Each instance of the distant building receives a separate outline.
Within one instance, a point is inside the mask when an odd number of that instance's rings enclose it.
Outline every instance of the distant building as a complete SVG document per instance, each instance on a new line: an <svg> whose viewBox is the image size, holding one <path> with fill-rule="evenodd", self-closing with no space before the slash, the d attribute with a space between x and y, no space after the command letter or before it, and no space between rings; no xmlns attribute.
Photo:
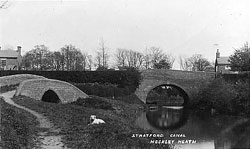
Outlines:
<svg viewBox="0 0 250 149"><path fill-rule="evenodd" d="M214 72L214 68L215 70L214 66L207 66L204 71L207 72Z"/></svg>
<svg viewBox="0 0 250 149"><path fill-rule="evenodd" d="M21 57L21 46L17 46L17 50L2 50L0 46L0 70L18 70L20 66L22 58Z"/></svg>
<svg viewBox="0 0 250 149"><path fill-rule="evenodd" d="M224 72L229 72L230 70L230 66L229 57L224 57L226 56L221 57L220 54L219 50L218 48L216 53L215 68L215 72L226 73Z"/></svg>

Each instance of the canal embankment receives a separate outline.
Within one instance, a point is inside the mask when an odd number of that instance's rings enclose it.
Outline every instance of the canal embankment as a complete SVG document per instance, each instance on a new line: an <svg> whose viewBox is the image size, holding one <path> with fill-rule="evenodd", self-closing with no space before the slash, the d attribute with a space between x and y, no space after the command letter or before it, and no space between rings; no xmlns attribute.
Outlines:
<svg viewBox="0 0 250 149"><path fill-rule="evenodd" d="M62 142L61 136L57 134L60 132L60 129L54 127L53 123L50 122L44 115L23 106L19 105L14 102L13 102L12 98L15 92L15 90L14 90L12 91L11 91L0 94L1 95L3 100L8 104L14 106L14 108L23 110L29 113L34 117L35 117L38 124L34 129L36 129L36 133L34 134L29 134L32 136L27 137L23 137L29 141L31 137L33 141L30 141L34 148L53 148L57 149L63 148L67 148ZM23 147L25 148L29 146L26 142L26 146L24 143ZM23 128L28 127L26 124ZM27 133L29 131L22 131ZM13 121L9 121L7 122L11 122ZM18 131L18 126L17 129Z"/></svg>
<svg viewBox="0 0 250 149"><path fill-rule="evenodd" d="M4 98L0 97L1 113L1 147L5 149L22 148L32 148L35 146L34 137L37 131L36 126L38 123L38 121L36 121L36 117L29 113L21 109L15 107L6 103L3 99Z"/></svg>
<svg viewBox="0 0 250 149"><path fill-rule="evenodd" d="M43 114L46 117L54 124L56 128L60 128L59 135L63 136L62 140L65 145L70 148L154 148L154 144L150 144L150 138L133 138L132 135L136 133L144 134L145 133L150 133L150 131L139 128L134 122L137 117L139 113L143 108L143 106L138 104L130 104L120 101L95 96L91 96L91 99L79 99L77 102L68 104L58 104L39 101L23 96L22 96L12 98L18 104ZM88 125L90 121L90 115L95 115L99 118L103 119L107 123L99 125Z"/></svg>

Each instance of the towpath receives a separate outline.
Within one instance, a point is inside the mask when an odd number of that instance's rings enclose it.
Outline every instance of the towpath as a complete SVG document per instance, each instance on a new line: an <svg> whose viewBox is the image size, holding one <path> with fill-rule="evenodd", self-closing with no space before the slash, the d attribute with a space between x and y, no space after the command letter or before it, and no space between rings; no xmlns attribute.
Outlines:
<svg viewBox="0 0 250 149"><path fill-rule="evenodd" d="M68 148L63 144L62 140L62 136L59 135L60 129L54 127L54 125L43 115L37 112L27 108L23 106L21 106L17 104L11 99L15 93L15 90L11 91L0 94L3 98L7 103L16 107L24 110L30 113L36 117L38 122L39 122L39 128L44 128L40 130L45 130L43 131L38 133L37 138L36 148L48 149L57 149Z"/></svg>

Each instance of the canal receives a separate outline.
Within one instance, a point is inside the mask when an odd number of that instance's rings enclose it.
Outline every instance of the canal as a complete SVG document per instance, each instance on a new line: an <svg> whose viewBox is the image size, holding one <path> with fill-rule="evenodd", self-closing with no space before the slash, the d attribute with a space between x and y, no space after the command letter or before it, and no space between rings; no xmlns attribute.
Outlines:
<svg viewBox="0 0 250 149"><path fill-rule="evenodd" d="M147 130L151 130L153 133L162 134L164 137L160 139L169 140L173 140L173 144L174 148L181 149L229 149L233 148L248 149L250 148L250 120L246 118L237 116L231 116L212 114L201 114L185 108L181 106L158 106L154 105L156 106L151 106L146 110L139 115L135 123L140 127Z"/></svg>

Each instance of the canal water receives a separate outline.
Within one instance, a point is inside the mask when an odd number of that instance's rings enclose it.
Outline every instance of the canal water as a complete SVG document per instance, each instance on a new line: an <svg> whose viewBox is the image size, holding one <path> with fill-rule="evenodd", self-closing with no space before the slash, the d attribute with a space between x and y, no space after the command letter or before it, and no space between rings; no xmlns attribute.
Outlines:
<svg viewBox="0 0 250 149"><path fill-rule="evenodd" d="M211 114L202 115L196 112L196 113L181 106L154 106L143 112L141 114L136 121L136 125L144 129L153 131L151 132L165 136L157 140L164 144L172 144L175 149L229 149L233 148L246 149L250 149L250 120L246 118L242 117L231 116ZM153 143L160 143L158 142L150 142Z"/></svg>

